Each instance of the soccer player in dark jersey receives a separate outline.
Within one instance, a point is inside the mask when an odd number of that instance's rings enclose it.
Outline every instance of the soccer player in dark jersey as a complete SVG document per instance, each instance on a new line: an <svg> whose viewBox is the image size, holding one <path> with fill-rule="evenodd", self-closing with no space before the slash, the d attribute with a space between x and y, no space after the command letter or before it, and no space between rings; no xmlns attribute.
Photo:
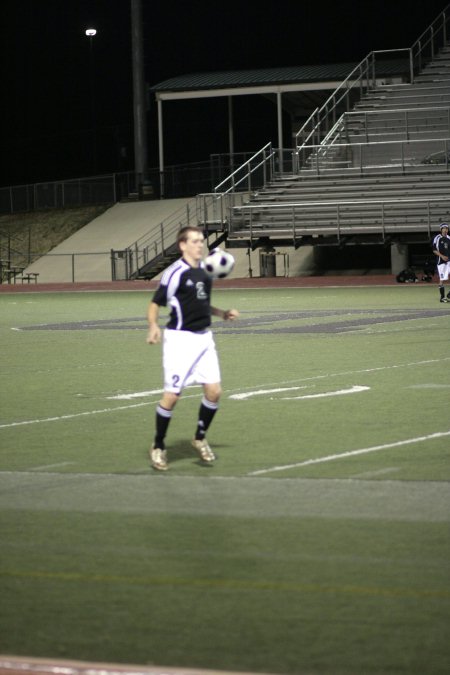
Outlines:
<svg viewBox="0 0 450 675"><path fill-rule="evenodd" d="M450 302L450 291L445 298L445 291L444 282L449 280L450 276L450 246L449 227L448 223L442 223L440 226L440 233L434 237L432 246L433 252L437 257L437 264L438 280L440 296L440 302L445 303Z"/></svg>
<svg viewBox="0 0 450 675"><path fill-rule="evenodd" d="M221 391L219 362L212 333L210 328L212 314L224 320L235 320L239 313L236 309L222 310L210 305L212 281L205 271L203 265L204 234L200 227L186 226L179 231L177 241L182 257L166 269L150 303L147 315L149 326L147 343L151 345L161 341L161 331L158 323L160 307L168 305L171 309L169 320L164 331L163 349L164 391L156 410L156 432L150 452L152 468L162 471L168 470L167 453L164 441L174 408L184 387L194 383L203 384L203 396L199 411L196 429L192 444L203 462L211 465L216 458L207 441L205 435L218 408Z"/></svg>

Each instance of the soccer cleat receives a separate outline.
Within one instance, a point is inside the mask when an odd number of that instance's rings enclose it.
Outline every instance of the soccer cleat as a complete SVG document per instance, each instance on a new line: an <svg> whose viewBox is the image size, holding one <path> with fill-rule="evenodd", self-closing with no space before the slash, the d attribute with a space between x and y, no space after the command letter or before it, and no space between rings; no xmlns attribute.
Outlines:
<svg viewBox="0 0 450 675"><path fill-rule="evenodd" d="M152 447L149 452L152 466L155 470L164 471L168 470L167 457L167 451L159 448Z"/></svg>
<svg viewBox="0 0 450 675"><path fill-rule="evenodd" d="M443 297L443 298L440 299L440 302L443 303L449 303L450 301L448 298Z"/></svg>
<svg viewBox="0 0 450 675"><path fill-rule="evenodd" d="M194 438L192 441L192 445L195 449L199 455L202 461L206 463L211 464L216 458L206 439L198 440Z"/></svg>

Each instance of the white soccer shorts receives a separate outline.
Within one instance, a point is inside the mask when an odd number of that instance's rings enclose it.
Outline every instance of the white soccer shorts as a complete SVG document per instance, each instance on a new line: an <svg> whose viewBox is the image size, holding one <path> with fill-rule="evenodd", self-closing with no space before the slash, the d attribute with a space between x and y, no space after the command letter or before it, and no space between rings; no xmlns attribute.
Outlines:
<svg viewBox="0 0 450 675"><path fill-rule="evenodd" d="M450 261L449 261L437 265L438 272L439 278L441 282L446 281L448 281L450 277Z"/></svg>
<svg viewBox="0 0 450 675"><path fill-rule="evenodd" d="M193 384L212 384L220 382L220 366L212 332L209 330L199 333L164 329L163 348L164 390L179 394L184 387Z"/></svg>

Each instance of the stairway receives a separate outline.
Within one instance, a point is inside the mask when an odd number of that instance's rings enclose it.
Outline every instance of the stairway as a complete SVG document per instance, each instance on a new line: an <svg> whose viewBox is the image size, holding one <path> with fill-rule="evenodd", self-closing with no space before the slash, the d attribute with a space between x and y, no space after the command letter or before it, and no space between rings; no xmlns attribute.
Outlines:
<svg viewBox="0 0 450 675"><path fill-rule="evenodd" d="M362 241L386 242L395 239L403 241L427 241L439 223L450 218L450 174L447 156L450 149L450 46L446 45L415 79L413 84L382 85L368 92L350 113L343 114L319 148L312 152L297 176L278 176L251 197L247 203L233 208L230 220L229 242L254 248L270 240L272 245L291 244L296 246L326 238L339 243L350 238Z"/></svg>

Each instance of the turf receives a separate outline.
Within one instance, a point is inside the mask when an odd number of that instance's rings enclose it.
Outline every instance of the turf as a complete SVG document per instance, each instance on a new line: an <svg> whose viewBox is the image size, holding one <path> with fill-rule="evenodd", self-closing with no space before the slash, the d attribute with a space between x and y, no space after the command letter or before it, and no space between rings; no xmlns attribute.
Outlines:
<svg viewBox="0 0 450 675"><path fill-rule="evenodd" d="M145 344L145 312L149 296L143 292L0 295L2 387L0 397L0 653L116 662L281 673L447 673L450 654L448 641L449 617L450 424L447 411L450 311L438 302L435 286L216 291L213 304L241 309L239 323L214 323L225 388L220 409L208 436L219 459L213 468L201 466L189 445L201 396L200 388L187 389L177 407L168 436L170 470L165 476L151 472L147 452L153 433L154 409L161 383L161 350Z"/></svg>

